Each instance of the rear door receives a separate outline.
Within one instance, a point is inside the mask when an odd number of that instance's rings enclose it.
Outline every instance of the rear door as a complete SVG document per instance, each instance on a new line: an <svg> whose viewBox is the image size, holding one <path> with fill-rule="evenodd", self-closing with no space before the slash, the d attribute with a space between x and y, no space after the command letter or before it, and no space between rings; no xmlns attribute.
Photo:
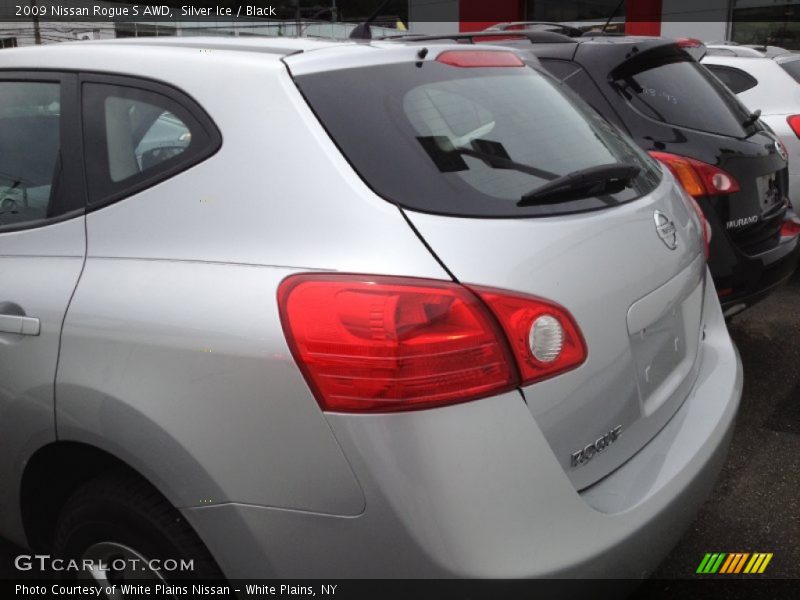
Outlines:
<svg viewBox="0 0 800 600"><path fill-rule="evenodd" d="M40 72L34 73L0 72L0 445L0 482L18 482L27 453L54 438L53 394L62 322L82 269L85 253L84 195L81 187L79 133L76 109L77 88L74 76ZM14 516L15 486L3 484L0 488L0 518L7 520L0 528L8 532L9 522Z"/></svg>
<svg viewBox="0 0 800 600"><path fill-rule="evenodd" d="M325 127L360 174L379 195L399 205L414 228L456 280L468 285L487 286L520 292L556 302L572 313L585 338L588 355L581 367L522 389L525 401L549 441L555 455L577 488L586 487L623 463L655 435L680 406L694 382L700 342L705 266L698 223L680 188L652 160L595 113L570 100L552 80L526 67L460 67L461 58L436 59L448 50L431 49L432 62L411 61L360 69L334 70L301 69L302 57L292 58L298 84ZM519 205L523 195L561 175L610 163L634 164L641 170L627 185L579 191Z"/></svg>

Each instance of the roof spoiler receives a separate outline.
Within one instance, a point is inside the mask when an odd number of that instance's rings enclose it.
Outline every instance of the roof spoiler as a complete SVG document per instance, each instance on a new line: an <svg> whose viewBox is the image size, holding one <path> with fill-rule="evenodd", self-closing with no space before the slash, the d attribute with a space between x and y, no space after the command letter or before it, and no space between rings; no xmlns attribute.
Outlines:
<svg viewBox="0 0 800 600"><path fill-rule="evenodd" d="M678 60L687 54L698 62L706 53L705 45L700 44L699 51L697 46L685 47L677 40L665 38L657 39L650 38L648 42L648 46L641 50L629 52L624 60L611 69L609 76L613 80L623 79L647 68L648 64L654 61L669 59Z"/></svg>

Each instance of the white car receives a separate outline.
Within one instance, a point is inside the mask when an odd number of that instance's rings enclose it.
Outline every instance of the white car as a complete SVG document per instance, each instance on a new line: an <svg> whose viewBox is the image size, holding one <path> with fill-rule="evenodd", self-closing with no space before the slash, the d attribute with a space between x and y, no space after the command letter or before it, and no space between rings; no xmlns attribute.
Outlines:
<svg viewBox="0 0 800 600"><path fill-rule="evenodd" d="M800 55L782 56L777 59L762 57L737 57L713 55L706 55L701 62L708 68L733 91L748 109L761 111L761 120L767 124L781 140L788 151L790 164L789 170L790 174L789 194L795 209L800 205L800 84L797 79L800 75Z"/></svg>

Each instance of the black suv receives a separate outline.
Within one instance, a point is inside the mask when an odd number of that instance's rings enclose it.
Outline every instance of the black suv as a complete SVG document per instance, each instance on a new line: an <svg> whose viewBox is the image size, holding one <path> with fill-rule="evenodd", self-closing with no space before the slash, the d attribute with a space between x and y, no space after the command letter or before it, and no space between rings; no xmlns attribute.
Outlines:
<svg viewBox="0 0 800 600"><path fill-rule="evenodd" d="M694 59L702 56L703 46L688 40L626 36L567 37L553 32L504 32L500 39L497 33L462 34L435 36L465 43L489 42L513 47L532 67L545 69L667 167L698 202L713 230L709 264L724 312L729 317L761 299L794 273L800 254L800 243L796 235L783 235L781 231L789 210L787 153L782 144L725 86ZM435 38L431 36L414 40L421 42Z"/></svg>

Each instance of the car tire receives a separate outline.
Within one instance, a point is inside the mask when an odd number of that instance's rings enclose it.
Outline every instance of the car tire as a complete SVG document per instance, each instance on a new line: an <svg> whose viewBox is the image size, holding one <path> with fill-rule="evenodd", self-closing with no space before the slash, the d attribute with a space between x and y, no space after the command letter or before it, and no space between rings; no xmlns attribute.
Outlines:
<svg viewBox="0 0 800 600"><path fill-rule="evenodd" d="M224 576L204 544L179 512L152 486L138 477L124 472L111 472L88 482L71 496L62 509L57 523L53 546L53 556L64 559L88 559L112 567L101 572L86 570L61 573L69 577L89 580L99 585L147 580L168 583L174 580L207 580L224 581ZM125 561L138 566L122 571L117 565L124 564L116 558L148 561L140 569L137 562ZM179 567L183 561L192 561L192 569L169 568L173 559ZM155 570L146 565L152 560L159 560L163 570Z"/></svg>

